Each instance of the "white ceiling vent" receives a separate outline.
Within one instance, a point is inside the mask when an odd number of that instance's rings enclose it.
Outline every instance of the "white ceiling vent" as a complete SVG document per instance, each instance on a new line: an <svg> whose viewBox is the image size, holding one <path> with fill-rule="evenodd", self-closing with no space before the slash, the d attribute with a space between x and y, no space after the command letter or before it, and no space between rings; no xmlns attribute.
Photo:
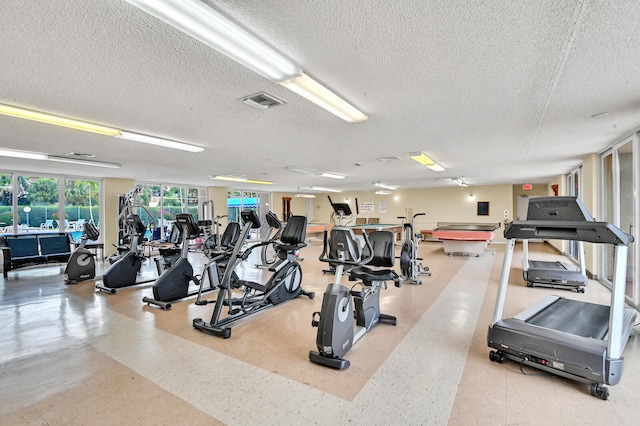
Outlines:
<svg viewBox="0 0 640 426"><path fill-rule="evenodd" d="M260 92L258 93L241 98L241 101L244 103L259 109L267 109L271 107L288 103L274 95L267 92Z"/></svg>

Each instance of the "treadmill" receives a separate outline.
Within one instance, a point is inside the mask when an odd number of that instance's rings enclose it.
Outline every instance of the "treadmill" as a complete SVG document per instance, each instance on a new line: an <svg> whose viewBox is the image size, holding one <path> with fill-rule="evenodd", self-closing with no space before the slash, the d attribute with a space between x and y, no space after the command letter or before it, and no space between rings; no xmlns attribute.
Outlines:
<svg viewBox="0 0 640 426"><path fill-rule="evenodd" d="M523 277L529 287L537 286L571 290L583 293L588 283L586 272L583 241L578 241L578 256L579 270L570 269L561 261L549 261L531 260L528 256L528 240L523 240ZM557 215L553 215L553 220L574 221L586 221L593 222L594 220L582 203L573 203L574 197L553 197L557 200L554 204L563 203L568 207L557 210ZM549 216L547 199L531 199L528 207L527 220L546 220Z"/></svg>
<svg viewBox="0 0 640 426"><path fill-rule="evenodd" d="M546 197L535 200L546 213L545 220L512 221L504 231L507 245L492 324L488 328L487 345L494 349L490 353L489 360L501 363L507 358L556 375L589 384L592 396L607 400L610 392L604 385L614 385L619 382L622 374L623 360L622 353L630 334L637 311L625 307L625 291L628 245L633 242L633 237L610 223L593 221L589 215L579 221L562 220L568 215L567 209L586 212L585 207L577 197ZM610 306L567 299L559 296L549 296L512 318L502 318L516 238L526 240L535 238L570 240L613 245L615 261Z"/></svg>

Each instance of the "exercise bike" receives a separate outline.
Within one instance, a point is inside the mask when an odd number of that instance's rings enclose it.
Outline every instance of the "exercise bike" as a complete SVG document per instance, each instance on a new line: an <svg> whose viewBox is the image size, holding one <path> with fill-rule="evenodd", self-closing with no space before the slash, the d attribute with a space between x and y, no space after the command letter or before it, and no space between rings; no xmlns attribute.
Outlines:
<svg viewBox="0 0 640 426"><path fill-rule="evenodd" d="M401 249L400 260L400 266L402 277L405 282L421 285L423 282L419 279L419 275L424 275L431 276L431 273L428 267L423 267L421 262L423 259L418 257L418 244L417 237L414 231L414 222L416 217L419 216L425 215L425 213L418 213L413 215L411 222L405 222L406 217L397 217L403 220L403 228L405 232L405 238Z"/></svg>
<svg viewBox="0 0 640 426"><path fill-rule="evenodd" d="M325 262L333 262L336 266L335 281L328 285L323 297L321 312L313 312L312 326L318 327L316 341L317 351L309 351L309 359L314 363L341 370L350 366L350 362L343 357L355 343L361 339L367 331L379 323L396 325L397 317L380 313L380 291L387 281L394 281L396 288L401 286L401 278L391 269L372 269L364 265L377 267L392 268L395 262L395 235L388 231L374 231L368 235L363 231L365 246L362 257L356 255L357 240L351 228L343 227L334 227L331 231L331 245L328 240L326 229L324 236L324 249L318 260ZM345 266L354 266L349 272L350 280L360 280L361 290L350 289L341 284L342 273ZM330 255L337 252L337 259Z"/></svg>
<svg viewBox="0 0 640 426"><path fill-rule="evenodd" d="M359 213L358 202L357 198L355 199L356 211L356 215L354 215L348 203L335 203L332 201L330 196L327 197L333 209L331 216L331 220L334 226L346 227L356 218ZM333 239L336 238L344 240L344 233L336 233L335 236L332 232L329 244L332 251L328 257L334 259L338 259L338 241L334 243ZM345 260L353 261L360 258L362 250L361 245L357 244L353 246L353 251L346 252L345 255L348 256ZM333 262L329 261L329 269L324 269L322 274L336 274L336 266ZM342 269L342 273L346 273L351 266L345 263L346 267Z"/></svg>
<svg viewBox="0 0 640 426"><path fill-rule="evenodd" d="M158 250L159 256L154 258L158 275L159 276L166 270L170 268L180 257L181 250L179 245L181 240L181 234L180 227L174 222L166 244L167 243L172 245L168 247L159 247Z"/></svg>
<svg viewBox="0 0 640 426"><path fill-rule="evenodd" d="M251 229L259 229L261 225L260 220L255 211L248 210L240 212L244 223L238 242L233 250L224 273L211 319L208 323L200 318L193 319L193 327L211 335L226 338L231 337L231 329L230 324L275 305L288 301L301 295L305 295L311 299L316 295L312 292L305 292L301 286L302 270L297 261L296 253L305 246L306 228L306 216L292 216L289 220L281 233L279 242L264 242L250 246L243 250L240 242L244 241ZM245 280L233 280L234 269L241 263L247 260L253 250L260 248L265 244L273 244L278 257L277 261L268 269L273 274L265 284ZM222 317L224 305L228 307L227 316Z"/></svg>
<svg viewBox="0 0 640 426"><path fill-rule="evenodd" d="M216 253L205 266L202 275L198 276L194 275L193 267L188 259L189 249L189 241L201 235L201 228L190 213L181 213L176 215L175 222L180 229L181 241L180 257L167 269L161 274L152 287L153 291L153 298L143 297L143 303L152 304L167 310L171 308L171 302L193 296L198 295L196 304L205 304L208 302L201 299L203 292L216 290L219 286L219 268L226 256L224 252ZM237 224L230 223L225 231L222 240L228 239L227 245L237 241ZM198 286L198 291L188 291L191 281ZM204 283L207 276L210 284L208 289L204 290Z"/></svg>
<svg viewBox="0 0 640 426"><path fill-rule="evenodd" d="M85 247L88 241L96 241L99 237L99 231L92 223L88 222L83 224L83 232L81 237L79 246L71 255L66 266L64 273L66 284L74 284L83 281L95 278L96 269L95 260L95 254Z"/></svg>
<svg viewBox="0 0 640 426"><path fill-rule="evenodd" d="M127 227L129 227L131 236L131 242L129 251L113 264L104 272L101 283L96 284L96 287L99 291L114 295L119 288L128 287L146 283L153 281L154 279L137 282L137 277L141 267L144 256L142 252L138 249L138 245L141 241L147 229L138 214L130 214L126 216Z"/></svg>

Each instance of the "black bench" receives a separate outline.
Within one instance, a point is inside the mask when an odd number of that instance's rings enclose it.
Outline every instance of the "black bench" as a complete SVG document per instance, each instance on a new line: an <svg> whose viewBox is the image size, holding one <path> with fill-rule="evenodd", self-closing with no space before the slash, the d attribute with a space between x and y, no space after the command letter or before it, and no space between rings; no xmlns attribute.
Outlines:
<svg viewBox="0 0 640 426"><path fill-rule="evenodd" d="M22 267L41 264L67 262L71 254L71 249L69 237L65 234L55 234L53 235L45 235L29 236L25 235L15 236L7 236L5 239L6 247L2 247L3 263L3 273L5 280L8 276L8 272Z"/></svg>

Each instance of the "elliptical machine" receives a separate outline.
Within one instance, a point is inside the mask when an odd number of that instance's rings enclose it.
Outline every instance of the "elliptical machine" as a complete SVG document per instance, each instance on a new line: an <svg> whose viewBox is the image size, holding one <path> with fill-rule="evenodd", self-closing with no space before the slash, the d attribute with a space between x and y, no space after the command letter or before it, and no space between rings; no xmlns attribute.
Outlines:
<svg viewBox="0 0 640 426"><path fill-rule="evenodd" d="M278 258L272 243L276 242L282 231L282 223L274 212L269 211L265 216L268 226L264 242L267 243L262 245L260 257L262 262L258 265L255 265L259 268L267 268L271 265L276 262Z"/></svg>
<svg viewBox="0 0 640 426"><path fill-rule="evenodd" d="M110 266L104 273L102 279L102 284L96 284L96 288L102 292L110 294L115 294L118 288L128 287L153 281L149 280L137 282L137 276L140 271L144 256L142 252L138 250L138 244L142 239L147 229L138 214L129 214L126 218L127 225L130 229L131 237L131 241L130 250L122 257Z"/></svg>
<svg viewBox="0 0 640 426"><path fill-rule="evenodd" d="M400 266L403 280L406 282L421 285L423 282L419 279L419 275L424 275L431 276L431 272L429 271L429 267L423 267L421 262L423 259L418 257L418 243L416 235L414 231L414 222L416 217L425 215L425 213L414 214L410 222L405 222L405 216L397 218L403 220L403 228L405 232L405 238L401 249L400 260Z"/></svg>
<svg viewBox="0 0 640 426"><path fill-rule="evenodd" d="M95 278L96 267L95 262L95 254L85 247L88 241L96 241L99 237L99 231L92 223L88 222L83 224L83 231L79 245L76 250L72 253L69 259L64 272L65 280L65 284L74 284L83 281Z"/></svg>
<svg viewBox="0 0 640 426"><path fill-rule="evenodd" d="M260 220L255 211L245 210L240 213L244 224L238 243L234 248L224 273L211 319L209 323L200 318L193 319L193 327L209 334L220 337L227 338L231 337L231 329L230 324L268 308L282 303L302 295L308 296L312 300L315 296L314 292L305 292L301 287L302 269L298 263L296 254L301 248L306 246L306 216L292 216L288 221L280 236L280 242L264 242L250 246L243 251L240 242L244 241L251 229L259 229L261 225ZM266 243L274 245L279 260L267 269L273 274L265 284L245 280L233 281L234 269L241 263L247 260L253 250L261 247ZM224 305L228 307L227 317L221 318Z"/></svg>
<svg viewBox="0 0 640 426"><path fill-rule="evenodd" d="M350 362L343 357L353 345L363 337L366 332L379 323L396 325L396 317L380 313L379 301L381 288L386 285L386 281L394 281L396 287L401 287L401 278L391 269L372 269L362 265L390 268L395 264L395 235L388 231L374 231L368 235L363 231L365 246L361 256L357 254L358 243L351 227L334 226L331 231L331 240L328 239L328 231L324 232L324 249L318 260L325 262L330 262L336 265L335 278L333 283L328 285L323 297L321 312L313 312L312 326L318 327L316 342L318 350L309 352L309 359L315 363L340 370L349 367ZM349 272L350 280L361 280L361 291L349 289L340 283L345 266L352 266ZM340 206L332 204L335 210ZM337 258L333 257L333 253L337 254Z"/></svg>

